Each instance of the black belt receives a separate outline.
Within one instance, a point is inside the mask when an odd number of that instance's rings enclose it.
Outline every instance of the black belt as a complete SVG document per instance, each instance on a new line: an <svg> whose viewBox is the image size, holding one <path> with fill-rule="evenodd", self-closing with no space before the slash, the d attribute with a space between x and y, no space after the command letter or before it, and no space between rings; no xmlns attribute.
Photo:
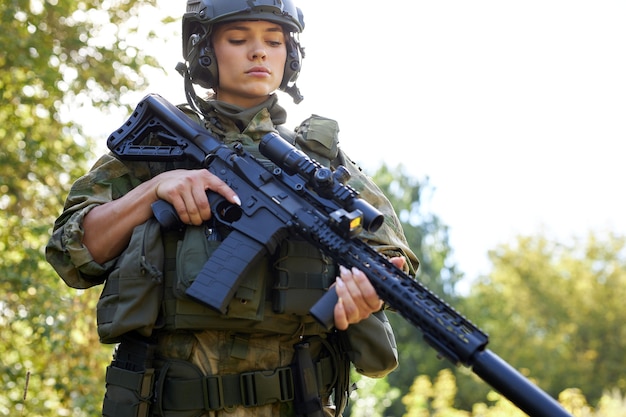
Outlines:
<svg viewBox="0 0 626 417"><path fill-rule="evenodd" d="M174 411L195 410L213 411L232 408L239 406L248 407L260 406L276 402L294 401L294 383L291 366L277 368L273 370L246 372L238 374L216 375L188 379L184 378L171 378L166 375L159 380L158 390L161 394L161 398L157 398L162 410ZM316 370L320 388L320 392L327 392L334 384L335 373L330 358L324 358L316 363Z"/></svg>
<svg viewBox="0 0 626 417"><path fill-rule="evenodd" d="M166 378L164 380L162 406L164 410L190 410L201 409L212 411L233 407L241 405L247 407L258 406L278 401L282 402L294 400L293 380L290 367L286 367L270 371L259 371L228 375L208 376L198 379L185 380Z"/></svg>

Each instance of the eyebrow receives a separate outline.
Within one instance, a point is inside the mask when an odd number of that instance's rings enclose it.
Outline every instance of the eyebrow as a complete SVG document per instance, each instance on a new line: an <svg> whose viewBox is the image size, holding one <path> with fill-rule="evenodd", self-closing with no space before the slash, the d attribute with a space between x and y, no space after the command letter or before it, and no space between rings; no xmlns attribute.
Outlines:
<svg viewBox="0 0 626 417"><path fill-rule="evenodd" d="M239 30L243 31L247 31L251 30L249 27L243 24L232 23L232 24L227 25L224 27L224 31ZM265 31L268 32L283 32L283 28L279 25L275 25L277 26L272 26L267 28Z"/></svg>

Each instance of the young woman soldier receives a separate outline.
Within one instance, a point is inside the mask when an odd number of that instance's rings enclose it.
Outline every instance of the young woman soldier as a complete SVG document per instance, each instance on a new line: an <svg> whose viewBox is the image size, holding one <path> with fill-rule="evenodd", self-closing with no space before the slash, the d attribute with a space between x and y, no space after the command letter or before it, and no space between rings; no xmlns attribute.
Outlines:
<svg viewBox="0 0 626 417"><path fill-rule="evenodd" d="M398 366L395 341L378 296L363 272L337 266L314 247L293 237L285 240L276 252L260 262L244 280L224 315L186 297L183 292L229 230L213 221L206 193L209 189L240 205L236 192L206 169L184 163L128 162L110 155L104 155L87 174L74 184L47 248L47 258L67 284L80 289L106 282L98 308L98 330L103 343L119 343L113 362L107 369L107 386L102 415L114 417L137 416L307 416L340 415L346 403L350 361L363 374L380 378ZM262 135L274 130L315 159L333 168L344 164L353 174L350 185L386 215L384 226L375 234L364 236L398 266L413 271L418 261L407 246L394 211L378 188L358 170L337 146L335 121L313 116L292 132L283 127L287 114L277 103L276 89L285 91L297 101L301 100L296 84L303 54L297 35L305 28L301 11L289 0L278 1L222 0L188 0L183 20L183 49L185 61L179 68L185 79L188 114L227 144L240 143L259 158L258 143ZM334 282L339 300L334 309L335 330L328 332L313 320L307 310ZM302 392L294 378L295 353L307 347L316 375L316 392ZM161 231L154 219L150 205L161 198L173 205L185 227L175 231ZM196 95L194 84L213 91L205 100Z"/></svg>

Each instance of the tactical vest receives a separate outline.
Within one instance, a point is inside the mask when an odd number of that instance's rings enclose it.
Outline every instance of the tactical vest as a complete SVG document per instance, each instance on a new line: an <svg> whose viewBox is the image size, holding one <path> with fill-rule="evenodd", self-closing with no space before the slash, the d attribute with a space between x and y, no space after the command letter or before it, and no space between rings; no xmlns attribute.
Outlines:
<svg viewBox="0 0 626 417"><path fill-rule="evenodd" d="M148 337L154 329L173 330L187 329L196 330L208 329L291 334L297 331L304 335L320 334L325 331L306 312L334 281L337 271L334 263L319 250L306 242L291 238L284 241L273 256L263 258L243 279L228 307L227 314L223 315L187 297L184 292L228 232L218 225L188 226L181 232L167 232L162 235L162 247L157 241L159 230L151 221L134 230L130 244L107 281L98 305L98 328L101 340L105 343L116 343L122 334L134 330ZM317 116L305 120L293 133L280 128L281 135L321 164L328 166L338 155L338 126L335 121ZM256 146L243 146L258 158L263 158Z"/></svg>
<svg viewBox="0 0 626 417"><path fill-rule="evenodd" d="M200 226L187 226L184 233L172 232L164 235L165 255L163 309L163 330L203 329L263 332L310 335L320 334L325 331L308 313L309 309L323 294L334 281L338 271L333 261L309 243L292 238L283 241L274 255L262 258L242 280L224 315L187 297L185 291L195 278L228 231L210 223ZM335 121L317 116L313 116L301 124L294 133L280 131L281 135L321 164L328 166L337 155L338 127ZM244 144L244 149L261 159L257 145L253 147Z"/></svg>

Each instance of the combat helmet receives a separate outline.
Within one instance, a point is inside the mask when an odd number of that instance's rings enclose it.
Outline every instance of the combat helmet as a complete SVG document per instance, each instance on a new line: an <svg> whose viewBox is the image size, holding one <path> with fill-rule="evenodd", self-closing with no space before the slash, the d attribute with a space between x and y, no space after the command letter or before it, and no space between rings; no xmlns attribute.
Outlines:
<svg viewBox="0 0 626 417"><path fill-rule="evenodd" d="M183 56L186 64L179 64L178 70L187 78L186 87L188 99L190 98L190 89L192 83L208 89L213 88L218 84L218 64L210 43L210 35L215 24L231 21L244 20L266 20L279 24L284 27L287 34L286 42L287 56L283 77L279 89L288 93L297 104L303 99L295 83L300 72L303 55L303 49L299 43L298 34L305 28L301 10L295 6L292 0L187 0L187 8L182 20Z"/></svg>

